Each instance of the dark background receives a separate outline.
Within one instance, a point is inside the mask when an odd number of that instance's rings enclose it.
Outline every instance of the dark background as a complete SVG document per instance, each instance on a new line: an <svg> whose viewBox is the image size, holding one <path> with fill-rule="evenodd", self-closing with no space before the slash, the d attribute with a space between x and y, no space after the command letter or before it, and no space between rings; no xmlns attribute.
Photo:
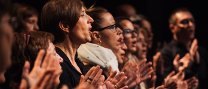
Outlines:
<svg viewBox="0 0 208 89"><path fill-rule="evenodd" d="M208 48L208 37L207 39L208 31L208 13L207 11L208 5L207 1L203 0L199 1L201 0L83 0L83 1L86 5L88 7L95 3L96 3L96 6L101 6L107 8L110 12L115 13L115 10L117 6L124 3L128 3L134 6L139 14L142 14L146 16L151 22L154 34L154 41L156 41L165 42L163 41L169 42L172 38L172 36L168 27L168 19L170 12L174 9L181 7L185 7L189 9L193 14L196 20L196 37L197 37L199 41L199 45L201 45L207 48ZM37 9L40 12L43 6L48 0L13 0L13 2L25 3L31 5Z"/></svg>

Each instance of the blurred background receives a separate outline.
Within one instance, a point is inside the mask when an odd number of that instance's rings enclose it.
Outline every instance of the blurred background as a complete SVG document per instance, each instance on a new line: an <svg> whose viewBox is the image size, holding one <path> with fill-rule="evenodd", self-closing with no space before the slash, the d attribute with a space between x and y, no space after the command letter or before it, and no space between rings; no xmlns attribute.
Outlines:
<svg viewBox="0 0 208 89"><path fill-rule="evenodd" d="M142 14L147 17L150 21L151 22L154 35L154 38L153 49L156 44L155 42L169 42L172 38L171 32L170 31L168 27L168 19L170 12L174 9L181 7L185 7L189 9L193 14L195 18L196 22L196 39L197 37L199 41L199 45L201 45L207 48L208 50L208 37L207 39L208 33L208 15L207 11L208 5L207 1L203 0L199 1L201 0L82 0L85 4L88 8L89 7L94 4L96 5L94 6L100 6L106 8L112 13L114 14L117 6L122 5L120 4L127 3L133 5L136 9L138 14ZM40 12L43 6L48 0L14 0L11 2L25 3L30 5L34 7Z"/></svg>

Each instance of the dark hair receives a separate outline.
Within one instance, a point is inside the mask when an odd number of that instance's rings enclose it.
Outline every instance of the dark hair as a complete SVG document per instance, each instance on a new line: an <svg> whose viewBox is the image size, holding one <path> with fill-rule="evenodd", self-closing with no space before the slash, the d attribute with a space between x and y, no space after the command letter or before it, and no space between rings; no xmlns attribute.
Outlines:
<svg viewBox="0 0 208 89"><path fill-rule="evenodd" d="M173 10L169 18L169 24L175 24L176 22L174 17L176 13L180 12L184 12L191 13L187 8L180 8Z"/></svg>
<svg viewBox="0 0 208 89"><path fill-rule="evenodd" d="M116 16L129 17L128 13L127 15L127 9L128 11L127 7L131 7L134 9L136 9L132 6L134 5L128 4L130 3L125 3L123 4L122 4L116 8Z"/></svg>
<svg viewBox="0 0 208 89"><path fill-rule="evenodd" d="M4 54L6 53L4 47L5 49L3 42L5 40L1 39L3 38L7 35L8 37L9 34L5 34L5 31L8 30L1 27L2 21L2 19L5 17L3 16L10 15L10 7L9 9L10 4L9 0L0 0L0 70L4 68L1 68L5 66L4 62L5 64L5 60L11 60L9 59L8 59L6 55ZM10 48L7 50L12 50ZM6 23L8 23L7 21ZM10 45L9 43L8 45Z"/></svg>
<svg viewBox="0 0 208 89"><path fill-rule="evenodd" d="M121 25L121 21L126 20L131 21L129 22L133 22L127 17L118 17L114 20L116 20L116 22L121 29L123 29Z"/></svg>
<svg viewBox="0 0 208 89"><path fill-rule="evenodd" d="M15 89L19 88L20 82L21 82L22 74L24 63L26 58L24 54L25 46L24 37L23 35L19 33L15 33L14 36L14 41L12 45L12 49L10 50L12 50L11 59L11 63L12 63L10 67L7 70L5 74L5 76L6 80L4 84L1 85L2 88L7 89Z"/></svg>
<svg viewBox="0 0 208 89"><path fill-rule="evenodd" d="M92 7L94 8L89 8L91 9L87 10L87 14L92 17L94 21L91 25L92 25L92 31L95 31L99 29L100 28L102 27L100 25L102 21L102 15L105 13L109 13L108 10L105 9L101 7Z"/></svg>
<svg viewBox="0 0 208 89"><path fill-rule="evenodd" d="M11 13L10 12L11 8L9 6L12 4L8 1L10 0L0 0L0 20L1 20L3 15Z"/></svg>
<svg viewBox="0 0 208 89"><path fill-rule="evenodd" d="M43 29L48 32L52 33L55 37L55 43L59 43L65 40L65 35L63 31L61 30L60 29L59 24L60 22L68 26L69 26L70 30L71 28L72 30L78 21L80 16L82 6L83 6L81 1L79 0L52 0L45 4L42 10L41 17L41 24Z"/></svg>
<svg viewBox="0 0 208 89"><path fill-rule="evenodd" d="M26 29L24 29L25 25L25 21L29 18L35 15L36 16L38 16L38 13L36 9L28 5L24 4L16 4L18 3L14 4L14 7L12 13L12 19L13 17L12 22L12 24L15 31L16 32L22 32Z"/></svg>
<svg viewBox="0 0 208 89"><path fill-rule="evenodd" d="M53 36L51 33L40 31L36 31L38 32L31 32L27 35L29 36L26 36L26 39L29 39L24 42L26 43L25 52L24 51L25 55L30 62L32 66L31 67L32 69L35 60L40 49L44 49L47 50L49 46L49 41L53 42L54 37Z"/></svg>

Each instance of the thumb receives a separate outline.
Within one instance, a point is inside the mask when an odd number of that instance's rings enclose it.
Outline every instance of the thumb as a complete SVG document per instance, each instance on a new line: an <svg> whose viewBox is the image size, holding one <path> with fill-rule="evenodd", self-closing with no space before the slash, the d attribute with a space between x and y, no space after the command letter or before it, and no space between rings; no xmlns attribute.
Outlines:
<svg viewBox="0 0 208 89"><path fill-rule="evenodd" d="M28 76L29 74L30 65L29 61L25 61L25 64L24 64L22 76Z"/></svg>
<svg viewBox="0 0 208 89"><path fill-rule="evenodd" d="M180 58L179 54L177 54L174 59L173 62L174 66L178 67L179 66L179 62Z"/></svg>
<svg viewBox="0 0 208 89"><path fill-rule="evenodd" d="M82 83L84 79L84 75L81 75L80 79L80 83Z"/></svg>
<svg viewBox="0 0 208 89"><path fill-rule="evenodd" d="M177 54L174 59L174 61L178 62L180 60L180 56L181 55Z"/></svg>

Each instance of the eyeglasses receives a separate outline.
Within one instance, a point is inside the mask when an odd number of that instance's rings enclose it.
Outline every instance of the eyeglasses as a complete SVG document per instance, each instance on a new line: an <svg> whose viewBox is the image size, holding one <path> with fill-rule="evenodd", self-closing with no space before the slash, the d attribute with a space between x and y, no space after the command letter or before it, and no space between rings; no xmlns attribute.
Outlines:
<svg viewBox="0 0 208 89"><path fill-rule="evenodd" d="M132 33L130 34L135 33L136 33L136 30L127 29L123 29L123 33L126 34Z"/></svg>
<svg viewBox="0 0 208 89"><path fill-rule="evenodd" d="M189 22L195 23L193 22L195 22L193 18L189 18L191 19L185 19L181 21L180 22L180 23L185 25L188 24L189 24Z"/></svg>
<svg viewBox="0 0 208 89"><path fill-rule="evenodd" d="M102 28L100 28L96 30L101 31L105 29L110 29L114 30L119 26L116 24L112 24L114 25L110 25Z"/></svg>

